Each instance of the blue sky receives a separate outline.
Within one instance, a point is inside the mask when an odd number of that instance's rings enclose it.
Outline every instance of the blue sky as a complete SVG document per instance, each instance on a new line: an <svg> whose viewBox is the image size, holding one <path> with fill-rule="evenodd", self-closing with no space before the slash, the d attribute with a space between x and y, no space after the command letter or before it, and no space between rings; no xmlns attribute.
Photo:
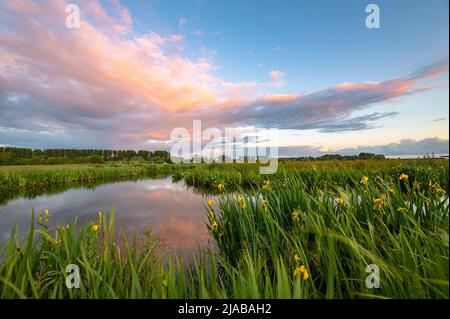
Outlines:
<svg viewBox="0 0 450 319"><path fill-rule="evenodd" d="M154 30L162 34L182 33L186 35L187 53L193 57L201 56L201 46L217 52L215 58L218 65L223 67L217 72L229 81L249 81L257 79L265 80L268 70L275 69L286 70L287 85L282 91L316 90L328 87L345 81L354 82L385 79L402 75L446 57L448 50L448 1L377 1L381 12L381 28L374 30L365 27L367 1L205 1L133 1L123 1L131 11L138 25L134 31L143 33ZM187 20L180 31L180 19ZM201 36L194 35L196 31L201 31ZM264 63L264 67L257 66Z"/></svg>
<svg viewBox="0 0 450 319"><path fill-rule="evenodd" d="M381 29L369 29L365 27L366 7L371 1L249 1L189 0L182 1L160 0L98 0L91 3L77 1L82 11L82 26L78 32L65 30L46 18L58 19L64 0L48 0L25 8L3 0L4 16L0 23L0 36L14 36L18 39L32 41L32 48L18 45L19 41L12 41L0 46L0 68L7 70L8 63L27 60L43 65L54 63L51 69L22 64L23 69L47 79L59 73L60 82L46 85L55 90L53 95L36 86L26 74L10 73L0 78L0 94L5 123L0 123L0 144L36 147L131 147L164 146L170 129L177 125L189 126L196 114L206 125L243 127L247 125L258 127L275 126L283 131L282 147L298 147L299 152L316 154L365 147L399 144L407 140L434 139L437 152L448 151L448 82L448 1L376 1L380 8ZM95 80L73 72L77 65L85 65L103 56L102 62L118 77L108 74L96 64L90 73L98 75ZM32 19L44 27L40 32L59 36L62 40L53 42L28 37L33 28ZM69 102L58 95L62 89L79 97L80 102ZM107 113L105 103L108 99L97 92L112 90L115 96ZM118 127L118 122L123 129L111 138L102 133L102 128ZM29 52L47 51L57 52L53 61L45 61L45 54L31 56ZM173 74L173 68L182 70L180 77L167 78L159 74ZM103 41L92 42L85 52L87 34ZM20 112L32 115L30 121L18 120ZM137 65L142 69L139 74L125 71ZM422 68L431 68L420 73L420 77L411 77ZM37 13L44 9L48 12L48 18ZM19 27L18 22L25 20L31 24ZM94 90L85 102L86 90ZM293 97L285 100L280 97L286 95ZM34 131L39 134L27 139ZM264 111L255 115L258 107Z"/></svg>

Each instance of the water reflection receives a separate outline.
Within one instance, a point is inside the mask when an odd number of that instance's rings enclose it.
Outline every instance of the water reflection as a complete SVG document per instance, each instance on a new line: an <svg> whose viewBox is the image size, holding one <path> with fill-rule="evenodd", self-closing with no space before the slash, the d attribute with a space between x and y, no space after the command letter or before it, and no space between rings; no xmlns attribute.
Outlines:
<svg viewBox="0 0 450 319"><path fill-rule="evenodd" d="M91 189L87 188L70 189L56 194L40 195L33 198L19 198L11 200L5 205L0 206L0 241L6 241L14 225L18 223L21 233L25 232L29 225L32 209L39 212L47 208L50 213L49 226L68 223L76 216L81 223L96 219L99 210L109 210L114 207L116 214L116 226L118 230L123 230L128 234L135 232L139 235L150 229L152 234L162 240L164 246L171 250L193 250L208 244L209 237L205 224L206 219L204 207L205 195L186 187L182 181L173 182L171 176L166 178L129 181L119 182L97 186Z"/></svg>
<svg viewBox="0 0 450 319"><path fill-rule="evenodd" d="M56 194L64 192L70 189L81 188L94 189L101 185L118 183L128 181L137 181L149 179L162 179L167 177L170 175L154 174L150 174L150 173L144 176L132 176L96 179L87 181L72 181L69 183L58 183L47 185L44 187L38 186L23 188L16 190L3 190L0 194L0 207L5 205L13 199L24 197L22 198L32 199L39 196ZM175 180L173 176L171 180ZM178 179L174 181L181 181Z"/></svg>

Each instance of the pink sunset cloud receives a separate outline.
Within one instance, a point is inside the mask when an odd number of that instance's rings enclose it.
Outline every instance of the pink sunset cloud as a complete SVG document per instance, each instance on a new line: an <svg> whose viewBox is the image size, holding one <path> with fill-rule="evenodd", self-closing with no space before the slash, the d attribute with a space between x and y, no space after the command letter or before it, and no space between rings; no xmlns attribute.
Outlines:
<svg viewBox="0 0 450 319"><path fill-rule="evenodd" d="M269 76L273 82L269 83L270 86L279 87L283 86L285 83L285 73L281 71L277 70L273 70L269 72Z"/></svg>
<svg viewBox="0 0 450 319"><path fill-rule="evenodd" d="M269 75L271 79L277 81L283 79L285 74L283 74L285 73L278 70L273 70L271 71L270 71Z"/></svg>

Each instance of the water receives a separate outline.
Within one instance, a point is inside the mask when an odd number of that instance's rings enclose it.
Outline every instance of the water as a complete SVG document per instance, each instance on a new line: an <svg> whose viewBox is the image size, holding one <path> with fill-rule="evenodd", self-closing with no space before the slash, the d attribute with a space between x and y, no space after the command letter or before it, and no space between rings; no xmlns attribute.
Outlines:
<svg viewBox="0 0 450 319"><path fill-rule="evenodd" d="M427 158L427 156L431 158L432 154L403 154L401 155L387 155L386 158L391 159L420 159ZM450 154L434 154L434 158L437 159L441 158L444 159L448 159L449 155Z"/></svg>
<svg viewBox="0 0 450 319"><path fill-rule="evenodd" d="M69 222L77 216L80 224L92 220L97 220L98 210L109 212L111 208L115 208L116 220L116 228L130 234L134 232L138 235L150 230L153 236L157 237L167 249L177 251L195 250L208 245L209 237L205 224L206 219L204 206L207 199L211 198L196 192L191 188L187 188L183 182L172 182L172 177L157 179L147 179L135 181L125 181L101 185L93 188L87 188L67 189L57 194L45 195L39 195L33 198L20 197L9 201L4 205L0 206L0 241L7 241L14 224L18 225L23 236L29 226L32 211L41 212L45 209L49 209L49 227L53 227L57 224L64 225Z"/></svg>

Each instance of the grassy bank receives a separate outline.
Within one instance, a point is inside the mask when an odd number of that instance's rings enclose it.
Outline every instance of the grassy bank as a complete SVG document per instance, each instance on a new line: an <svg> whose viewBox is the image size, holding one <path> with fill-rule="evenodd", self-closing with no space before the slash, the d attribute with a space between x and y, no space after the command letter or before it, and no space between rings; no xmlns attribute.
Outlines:
<svg viewBox="0 0 450 319"><path fill-rule="evenodd" d="M263 175L259 173L259 166L255 164L206 164L197 166L193 169L182 172L182 177L188 185L210 189L215 189L220 183L228 189L247 188L260 188L265 180L273 181L286 179L287 177L294 176L300 177L306 186L311 187L320 183L323 187L328 186L358 186L360 176L367 176L372 179L379 178L385 179L405 173L409 176L408 183L411 185L415 183L425 186L432 180L441 185L442 188L448 190L448 179L449 173L448 160L420 159L422 160L363 160L345 161L279 162L278 169L275 174Z"/></svg>
<svg viewBox="0 0 450 319"><path fill-rule="evenodd" d="M109 163L94 165L89 164L83 165L60 165L38 166L6 166L0 167L0 191L18 191L35 187L45 187L53 185L68 185L81 182L88 183L93 181L105 179L133 177L151 177L174 174L193 166L186 164L182 165L160 164L132 163Z"/></svg>

